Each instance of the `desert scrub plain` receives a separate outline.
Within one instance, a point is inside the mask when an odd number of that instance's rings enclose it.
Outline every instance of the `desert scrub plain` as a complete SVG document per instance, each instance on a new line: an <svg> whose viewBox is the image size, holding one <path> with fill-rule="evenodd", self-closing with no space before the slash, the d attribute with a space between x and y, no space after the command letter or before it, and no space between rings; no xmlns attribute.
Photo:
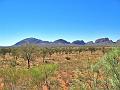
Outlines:
<svg viewBox="0 0 120 90"><path fill-rule="evenodd" d="M102 46L79 46L81 47L73 46L52 47L41 47L33 45L23 45L25 46L17 47L12 47L0 48L0 90L120 90L120 60L119 55L120 57L120 48L116 47Z"/></svg>

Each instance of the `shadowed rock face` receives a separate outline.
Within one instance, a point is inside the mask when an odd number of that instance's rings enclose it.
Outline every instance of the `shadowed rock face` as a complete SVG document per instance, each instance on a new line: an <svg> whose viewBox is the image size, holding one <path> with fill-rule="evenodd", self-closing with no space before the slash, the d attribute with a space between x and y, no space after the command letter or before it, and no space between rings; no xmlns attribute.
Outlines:
<svg viewBox="0 0 120 90"><path fill-rule="evenodd" d="M110 44L114 42L111 40L108 39L110 38L100 38L102 39L98 39L94 42L97 44L110 43Z"/></svg>
<svg viewBox="0 0 120 90"><path fill-rule="evenodd" d="M67 41L62 39L59 39L53 42L55 44L69 44L71 43Z"/></svg>
<svg viewBox="0 0 120 90"><path fill-rule="evenodd" d="M81 45L85 45L86 43L82 40L75 40L77 41L73 41L72 44Z"/></svg>
<svg viewBox="0 0 120 90"><path fill-rule="evenodd" d="M40 40L35 38L27 38L23 40L22 40L19 42L15 44L15 46L19 46L27 44L31 44L40 45L51 45L54 44L52 45L62 44L63 45L70 44L70 42L65 41L67 40L60 39L53 42L45 41Z"/></svg>
<svg viewBox="0 0 120 90"><path fill-rule="evenodd" d="M92 41L90 41L85 44L89 45L93 45L95 43Z"/></svg>
<svg viewBox="0 0 120 90"><path fill-rule="evenodd" d="M96 40L95 43L92 41L86 43L82 40L78 40L74 41L71 43L63 39L59 39L54 41L55 42L44 41L39 39L33 38L27 38L23 40L22 40L14 45L15 46L21 46L27 44L33 44L37 45L46 46L50 45L51 47L51 45L55 46L62 45L112 45L114 42L108 38L101 38ZM115 43L120 43L120 40L119 40Z"/></svg>
<svg viewBox="0 0 120 90"><path fill-rule="evenodd" d="M38 44L43 42L44 41L34 38L27 38L23 40L22 40L14 45L16 46L20 46L26 44Z"/></svg>
<svg viewBox="0 0 120 90"><path fill-rule="evenodd" d="M120 39L115 42L118 43L119 43L120 45Z"/></svg>

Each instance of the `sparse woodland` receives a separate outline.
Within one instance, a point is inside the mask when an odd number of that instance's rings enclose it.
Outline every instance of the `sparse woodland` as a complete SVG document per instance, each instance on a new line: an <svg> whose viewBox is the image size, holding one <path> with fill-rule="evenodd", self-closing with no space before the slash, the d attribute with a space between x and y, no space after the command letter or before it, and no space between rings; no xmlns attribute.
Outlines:
<svg viewBox="0 0 120 90"><path fill-rule="evenodd" d="M95 46L95 47L90 46L78 47L73 46L55 47L41 47L33 45L23 45L25 46L17 47L12 47L0 48L0 90L120 90L120 57L120 48L114 47Z"/></svg>

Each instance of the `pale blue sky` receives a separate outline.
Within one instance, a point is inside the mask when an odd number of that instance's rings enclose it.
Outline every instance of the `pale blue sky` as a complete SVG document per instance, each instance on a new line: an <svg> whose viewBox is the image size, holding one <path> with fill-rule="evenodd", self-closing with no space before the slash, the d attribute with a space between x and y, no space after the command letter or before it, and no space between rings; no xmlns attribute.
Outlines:
<svg viewBox="0 0 120 90"><path fill-rule="evenodd" d="M57 39L61 38L65 39L69 41L77 40L81 40L82 39L86 41L94 40L98 38L104 37L108 37L111 39L115 40L120 39L120 0L0 0L0 45L4 46L11 45L15 44L16 42L25 38L31 37L40 38L38 39L53 41Z"/></svg>

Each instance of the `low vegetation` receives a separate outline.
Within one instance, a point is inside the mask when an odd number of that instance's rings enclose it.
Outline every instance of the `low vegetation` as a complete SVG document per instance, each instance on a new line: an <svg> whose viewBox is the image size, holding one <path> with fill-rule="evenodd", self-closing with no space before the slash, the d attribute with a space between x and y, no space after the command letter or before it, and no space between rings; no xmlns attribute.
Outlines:
<svg viewBox="0 0 120 90"><path fill-rule="evenodd" d="M119 90L120 88L120 58L120 48L112 47L99 46L90 47L86 46L82 47L69 46L57 47L41 47L34 45L23 45L25 46L18 47L0 48L0 90Z"/></svg>

